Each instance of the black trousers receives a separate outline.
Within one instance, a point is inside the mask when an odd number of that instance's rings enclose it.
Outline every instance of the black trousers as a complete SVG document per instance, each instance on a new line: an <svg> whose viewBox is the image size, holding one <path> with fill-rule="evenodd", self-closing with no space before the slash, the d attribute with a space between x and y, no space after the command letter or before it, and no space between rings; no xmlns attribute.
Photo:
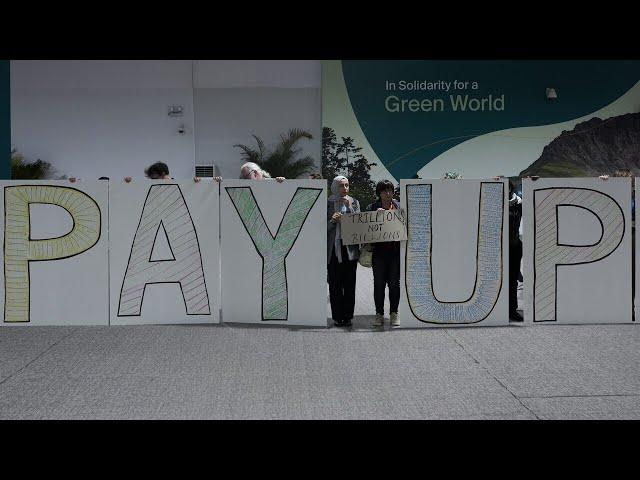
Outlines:
<svg viewBox="0 0 640 480"><path fill-rule="evenodd" d="M520 240L515 244L511 244L509 250L509 315L517 311L517 283L520 272L520 264L522 257L522 242Z"/></svg>
<svg viewBox="0 0 640 480"><path fill-rule="evenodd" d="M333 320L339 322L350 320L353 318L355 304L356 272L358 260L349 261L346 247L342 246L342 263L339 263L334 250L328 268L328 278L330 297L331 310Z"/></svg>
<svg viewBox="0 0 640 480"><path fill-rule="evenodd" d="M400 296L400 256L399 249L395 248L388 249L376 248L373 253L372 263L374 282L374 300L377 314L384 314L385 291L387 284L389 289L390 312L397 313Z"/></svg>

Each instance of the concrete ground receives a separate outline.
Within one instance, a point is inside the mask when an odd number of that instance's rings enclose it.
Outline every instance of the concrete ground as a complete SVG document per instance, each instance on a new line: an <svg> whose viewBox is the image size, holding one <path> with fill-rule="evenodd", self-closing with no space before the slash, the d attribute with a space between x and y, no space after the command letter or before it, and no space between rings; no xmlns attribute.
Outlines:
<svg viewBox="0 0 640 480"><path fill-rule="evenodd" d="M640 329L637 325L501 327L379 331L372 330L371 270L359 268L356 322L353 329L300 329L223 326L39 327L0 328L0 419L583 419L640 419Z"/></svg>

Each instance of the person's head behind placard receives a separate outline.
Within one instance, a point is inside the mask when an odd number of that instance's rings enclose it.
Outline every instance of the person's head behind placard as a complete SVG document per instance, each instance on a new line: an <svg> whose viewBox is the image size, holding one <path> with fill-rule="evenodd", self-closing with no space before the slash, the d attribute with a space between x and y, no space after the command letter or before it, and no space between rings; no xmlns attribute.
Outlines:
<svg viewBox="0 0 640 480"><path fill-rule="evenodd" d="M144 172L147 178L152 179L161 179L170 178L169 168L165 163L161 162L157 162L146 168Z"/></svg>
<svg viewBox="0 0 640 480"><path fill-rule="evenodd" d="M462 179L462 175L458 173L453 171L448 171L450 172L445 172L443 179Z"/></svg>
<svg viewBox="0 0 640 480"><path fill-rule="evenodd" d="M613 177L633 177L633 175L630 169L626 168L619 168L621 169L617 169L613 175Z"/></svg>
<svg viewBox="0 0 640 480"><path fill-rule="evenodd" d="M261 180L265 178L271 178L270 174L264 170L258 165L252 162L246 162L241 166L240 173L240 179Z"/></svg>

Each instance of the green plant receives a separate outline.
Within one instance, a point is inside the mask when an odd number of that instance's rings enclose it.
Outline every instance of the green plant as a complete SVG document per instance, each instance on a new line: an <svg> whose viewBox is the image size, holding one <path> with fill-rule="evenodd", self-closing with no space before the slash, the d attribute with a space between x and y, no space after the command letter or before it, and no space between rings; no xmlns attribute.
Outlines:
<svg viewBox="0 0 640 480"><path fill-rule="evenodd" d="M270 173L273 178L279 176L291 179L299 177L311 171L314 165L314 161L312 157L308 156L297 158L301 150L300 148L294 148L298 141L304 138L309 139L313 138L309 132L301 129L291 129L285 134L280 135L280 141L272 151L268 151L262 139L255 135L251 136L256 140L257 148L252 148L246 145L238 144L233 146L242 149L242 160L256 163L263 169Z"/></svg>
<svg viewBox="0 0 640 480"><path fill-rule="evenodd" d="M368 205L376 200L375 189L375 182L371 180L370 169L377 164L371 162L361 153L363 148L357 146L353 138L349 137L342 137L338 138L333 129L329 127L323 127L322 146L322 173L328 184L330 195L330 186L334 177L338 175L344 175L349 179L350 187L350 196L358 199L363 209Z"/></svg>
<svg viewBox="0 0 640 480"><path fill-rule="evenodd" d="M24 156L13 149L11 152L11 178L23 180L42 179L49 178L54 172L54 170L49 162L38 159L34 162L29 162L25 160Z"/></svg>

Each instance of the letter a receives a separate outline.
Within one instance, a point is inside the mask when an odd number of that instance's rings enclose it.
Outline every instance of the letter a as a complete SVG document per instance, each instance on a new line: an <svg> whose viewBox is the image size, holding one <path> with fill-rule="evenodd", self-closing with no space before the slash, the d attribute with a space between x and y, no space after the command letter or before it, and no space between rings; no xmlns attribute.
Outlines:
<svg viewBox="0 0 640 480"><path fill-rule="evenodd" d="M534 277L533 322L556 321L557 287L557 266L586 264L602 260L616 250L622 241L625 230L625 221L622 209L614 199L599 191L583 188L554 188L534 189ZM558 240L558 206L576 206L587 210L594 214L600 223L602 231L601 239L593 245L572 245L560 244Z"/></svg>
<svg viewBox="0 0 640 480"><path fill-rule="evenodd" d="M4 271L5 277L5 301L4 322L30 322L30 285L29 262L48 261L69 258L84 252L91 248L98 242L101 231L101 212L96 202L85 193L73 188L47 185L23 185L4 188L5 199ZM73 229L61 237L47 239L31 240L29 204L50 204L64 208L73 218Z"/></svg>
<svg viewBox="0 0 640 480"><path fill-rule="evenodd" d="M224 187L241 219L243 224L263 262L262 277L262 320L287 320L288 308L287 282L285 260L294 244L309 213L321 193L321 189L301 188L297 189L282 219L275 237L271 233L258 206L250 187Z"/></svg>
<svg viewBox="0 0 640 480"><path fill-rule="evenodd" d="M170 283L179 283L185 305L187 315L210 315L210 309L198 239L192 219L179 186L174 184L166 185L151 185L146 197L140 221L136 231L121 291L118 312L118 316L140 316L145 291L147 284ZM152 260L155 242L161 226L166 235L173 258L164 260Z"/></svg>
<svg viewBox="0 0 640 480"><path fill-rule="evenodd" d="M504 185L500 182L481 182L479 209L476 272L476 279L472 295L468 300L460 302L444 302L436 298L433 289L432 266L432 202L431 185L406 185L407 211L407 241L405 257L405 282L408 302L413 315L419 320L426 323L451 324L467 324L480 322L488 317L497 302L502 285L503 256L502 249L502 238L504 207Z"/></svg>

